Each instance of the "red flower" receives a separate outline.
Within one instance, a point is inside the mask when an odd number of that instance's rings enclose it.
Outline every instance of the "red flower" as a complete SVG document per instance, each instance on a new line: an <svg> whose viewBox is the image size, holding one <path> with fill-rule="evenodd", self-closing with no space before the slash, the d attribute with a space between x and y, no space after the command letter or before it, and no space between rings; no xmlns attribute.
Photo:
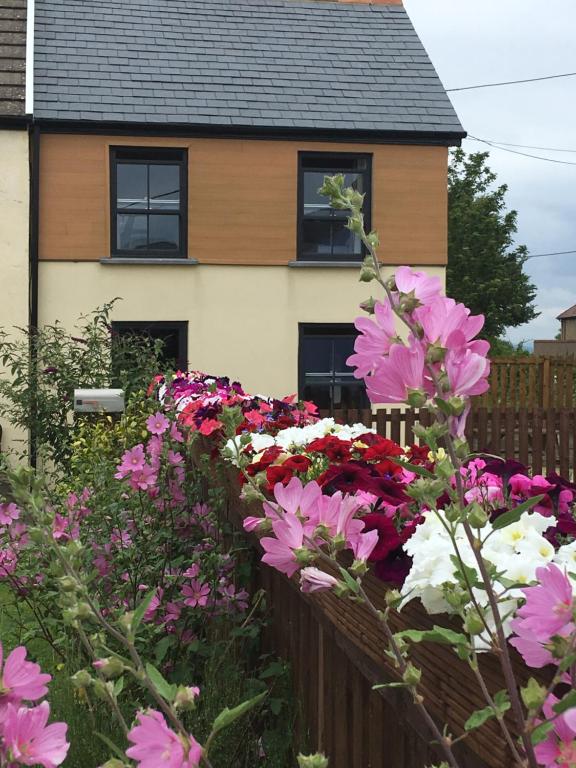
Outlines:
<svg viewBox="0 0 576 768"><path fill-rule="evenodd" d="M253 476L259 472L268 468L278 457L282 453L282 449L277 446L271 446L264 451L258 462L255 462L247 466L246 471L249 476Z"/></svg>
<svg viewBox="0 0 576 768"><path fill-rule="evenodd" d="M393 476L401 473L402 469L399 465L388 459L379 462L373 466L380 476L384 476L389 475Z"/></svg>
<svg viewBox="0 0 576 768"><path fill-rule="evenodd" d="M200 433L206 436L212 435L215 432L220 429L224 426L221 422L215 419L207 419L202 422L199 431Z"/></svg>
<svg viewBox="0 0 576 768"><path fill-rule="evenodd" d="M417 446L419 445L412 445L407 452L407 456L410 463L427 463L428 459L428 454L430 450L427 445Z"/></svg>
<svg viewBox="0 0 576 768"><path fill-rule="evenodd" d="M268 490L272 490L276 484L279 482L286 486L293 476L293 470L284 466L275 466L269 466L266 471L266 475L268 483Z"/></svg>
<svg viewBox="0 0 576 768"><path fill-rule="evenodd" d="M411 527L403 530L400 534L396 528L392 519L381 513L376 512L367 514L361 518L365 524L364 533L373 530L377 530L379 534L378 542L369 558L369 561L376 562L384 559L391 553L400 548L404 542L409 539L413 531Z"/></svg>
<svg viewBox="0 0 576 768"><path fill-rule="evenodd" d="M394 442L385 438L380 438L380 440L366 449L363 455L364 460L369 461L377 461L385 459L392 456L400 456L404 454L404 452L400 446Z"/></svg>
<svg viewBox="0 0 576 768"><path fill-rule="evenodd" d="M314 451L324 453L331 461L340 462L349 461L352 445L351 441L344 441L334 436L330 435L323 438L319 438L311 442L308 447L308 451Z"/></svg>
<svg viewBox="0 0 576 768"><path fill-rule="evenodd" d="M310 467L312 463L310 459L305 456L297 455L289 458L283 462L281 466L296 472L307 472Z"/></svg>

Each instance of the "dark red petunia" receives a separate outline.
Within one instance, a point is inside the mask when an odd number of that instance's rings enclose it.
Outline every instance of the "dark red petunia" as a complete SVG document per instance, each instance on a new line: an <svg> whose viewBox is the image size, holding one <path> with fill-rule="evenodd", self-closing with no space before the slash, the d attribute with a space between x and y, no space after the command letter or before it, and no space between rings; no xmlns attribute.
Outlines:
<svg viewBox="0 0 576 768"><path fill-rule="evenodd" d="M410 537L411 533L406 535L403 531L401 535L397 530L392 519L382 513L374 512L366 515L361 518L365 524L364 531L378 530L379 536L378 542L369 558L370 562L377 562L384 559L392 552L396 550Z"/></svg>
<svg viewBox="0 0 576 768"><path fill-rule="evenodd" d="M272 489L279 482L286 486L293 476L293 470L290 469L283 466L276 466L269 466L266 471L266 475L268 483L269 489Z"/></svg>
<svg viewBox="0 0 576 768"><path fill-rule="evenodd" d="M382 476L390 475L392 476L397 475L402 473L402 467L398 464L388 459L384 459L373 466L375 471Z"/></svg>
<svg viewBox="0 0 576 768"><path fill-rule="evenodd" d="M375 575L380 579L397 588L402 587L409 572L412 565L412 558L400 549L390 554L389 556L375 564Z"/></svg>
<svg viewBox="0 0 576 768"><path fill-rule="evenodd" d="M347 441L341 440L334 436L330 435L325 437L314 440L308 446L309 451L324 453L331 461L339 462L343 462L350 459L352 445L351 441Z"/></svg>
<svg viewBox="0 0 576 768"><path fill-rule="evenodd" d="M258 473L268 468L278 457L282 453L282 449L277 446L271 446L264 451L258 462L255 462L247 466L246 471L249 476L253 476Z"/></svg>
<svg viewBox="0 0 576 768"><path fill-rule="evenodd" d="M281 466L289 469L296 472L307 472L310 467L312 463L310 459L305 456L297 455L289 458L283 462Z"/></svg>
<svg viewBox="0 0 576 768"><path fill-rule="evenodd" d="M400 456L404 454L402 448L394 442L385 438L381 438L379 442L366 449L363 455L364 460L369 461L377 461L385 459L392 456Z"/></svg>
<svg viewBox="0 0 576 768"><path fill-rule="evenodd" d="M316 480L323 488L325 493L332 493L336 491L341 491L344 493L353 493L359 490L367 490L366 486L370 483L373 478L369 469L361 466L356 463L351 462L338 465L331 466Z"/></svg>
<svg viewBox="0 0 576 768"><path fill-rule="evenodd" d="M415 444L408 449L407 454L407 458L410 463L419 464L424 464L428 462L428 454L430 450L429 446L425 445L419 446Z"/></svg>

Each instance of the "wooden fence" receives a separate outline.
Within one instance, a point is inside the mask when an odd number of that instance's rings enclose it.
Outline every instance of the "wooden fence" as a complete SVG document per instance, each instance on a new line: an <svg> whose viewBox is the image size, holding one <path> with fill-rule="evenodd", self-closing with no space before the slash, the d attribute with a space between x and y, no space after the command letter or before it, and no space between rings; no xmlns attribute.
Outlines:
<svg viewBox="0 0 576 768"><path fill-rule="evenodd" d="M267 650L289 660L300 713L294 732L297 747L311 751L323 751L330 757L330 768L420 768L441 762L438 752L430 744L431 734L406 692L398 687L374 689L374 685L398 680L398 672L385 652L386 642L380 625L366 607L326 592L304 595L299 591L297 577L289 579L260 561L261 551L255 536L251 536L258 564L255 573L255 586L266 589L272 616L266 631ZM423 643L414 648L413 661L422 672L422 691L432 715L441 723L447 723L451 733L460 735L471 712L485 706L476 678L466 663L460 661L449 647ZM470 734L456 749L462 768L501 768L512 765L512 760L496 721L492 720ZM432 628L434 623L451 623L449 617L429 616L415 600L399 612L391 611L390 620L393 631ZM228 503L223 515L227 522L239 530L242 518L259 511L240 500L237 472L224 471ZM484 653L479 661L491 694L504 687L498 661L494 655ZM364 586L372 601L380 610L385 610L387 586L371 574L366 574ZM524 684L530 672L515 655L517 677Z"/></svg>
<svg viewBox="0 0 576 768"><path fill-rule="evenodd" d="M527 408L501 407L489 408L476 404L469 415L465 435L473 452L484 452L511 459L515 459L530 467L535 474L556 472L568 479L576 480L576 411L571 408ZM350 424L360 422L377 429L378 433L403 445L418 442L414 434L414 426L419 423L426 425L430 423L430 414L426 411L393 409L380 409L374 413L368 409L353 409L336 411L332 414L337 421Z"/></svg>
<svg viewBox="0 0 576 768"><path fill-rule="evenodd" d="M553 358L549 357L529 356L525 357L495 358L491 360L490 391L476 399L483 406L515 407L568 408L573 407L575 400L576 376L576 360L572 357Z"/></svg>

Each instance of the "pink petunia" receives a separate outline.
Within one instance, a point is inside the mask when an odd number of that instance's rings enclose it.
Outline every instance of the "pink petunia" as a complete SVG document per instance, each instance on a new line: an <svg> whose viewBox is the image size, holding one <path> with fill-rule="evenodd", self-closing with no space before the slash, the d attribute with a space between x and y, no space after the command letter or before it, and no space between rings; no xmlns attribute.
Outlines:
<svg viewBox="0 0 576 768"><path fill-rule="evenodd" d="M42 702L39 706L31 708L24 707L18 708L12 705L8 705L3 726L3 736L6 749L13 759L14 764L29 766L41 766L45 768L55 768L64 762L70 745L66 740L67 725L63 723L53 723L47 726L50 710L48 702Z"/></svg>
<svg viewBox="0 0 576 768"><path fill-rule="evenodd" d="M202 755L202 749L200 745L191 735L186 736L189 746L188 750L180 736L169 728L162 714L157 711L151 710L146 713L137 714L138 725L134 726L128 734L129 741L134 745L126 750L126 755L136 761L138 768L198 768Z"/></svg>
<svg viewBox="0 0 576 768"><path fill-rule="evenodd" d="M0 642L0 709L7 704L19 705L22 700L34 701L46 695L48 691L47 684L53 678L48 674L42 673L39 665L26 660L27 649L23 646L16 647L7 657L2 670L3 648Z"/></svg>
<svg viewBox="0 0 576 768"><path fill-rule="evenodd" d="M157 413L149 417L146 421L146 425L149 432L153 435L161 435L169 429L170 423L166 416L160 412Z"/></svg>

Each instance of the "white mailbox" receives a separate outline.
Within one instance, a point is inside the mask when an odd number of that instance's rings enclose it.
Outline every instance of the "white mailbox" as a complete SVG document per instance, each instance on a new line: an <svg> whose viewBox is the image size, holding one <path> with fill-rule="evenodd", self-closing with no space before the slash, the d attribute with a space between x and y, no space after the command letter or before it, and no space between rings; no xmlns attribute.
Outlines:
<svg viewBox="0 0 576 768"><path fill-rule="evenodd" d="M119 413L123 412L125 407L124 392L120 389L76 389L74 392L74 411L80 413Z"/></svg>

